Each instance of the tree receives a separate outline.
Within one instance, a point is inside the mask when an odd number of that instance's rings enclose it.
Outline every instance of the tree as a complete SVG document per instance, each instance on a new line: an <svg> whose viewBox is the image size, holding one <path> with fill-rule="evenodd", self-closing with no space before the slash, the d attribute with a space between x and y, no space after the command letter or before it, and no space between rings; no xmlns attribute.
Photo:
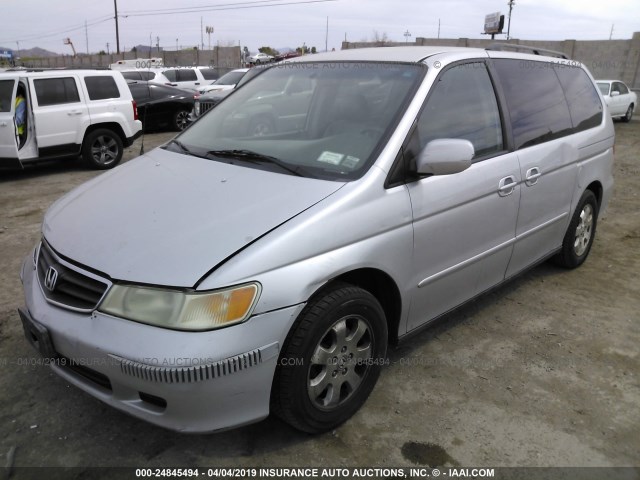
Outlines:
<svg viewBox="0 0 640 480"><path fill-rule="evenodd" d="M376 45L377 46L385 46L388 42L389 44L389 39L387 33L385 32L384 31L381 35L378 31L374 30L373 35L373 41Z"/></svg>
<svg viewBox="0 0 640 480"><path fill-rule="evenodd" d="M279 55L279 52L271 47L267 46L263 46L258 49L259 52L264 53L268 55L275 56Z"/></svg>
<svg viewBox="0 0 640 480"><path fill-rule="evenodd" d="M311 48L311 53L313 54L317 53L316 47L314 46L312 47Z"/></svg>

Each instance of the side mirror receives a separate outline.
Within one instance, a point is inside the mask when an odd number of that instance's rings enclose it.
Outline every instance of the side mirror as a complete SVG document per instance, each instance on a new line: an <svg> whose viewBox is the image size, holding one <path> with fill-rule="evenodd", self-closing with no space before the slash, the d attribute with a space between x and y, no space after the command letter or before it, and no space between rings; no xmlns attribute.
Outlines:
<svg viewBox="0 0 640 480"><path fill-rule="evenodd" d="M475 153L474 148L471 142L467 140L457 139L437 139L428 143L420 153L416 161L417 172L420 174L443 175L455 174L463 171L470 167L472 163L471 161Z"/></svg>
<svg viewBox="0 0 640 480"><path fill-rule="evenodd" d="M619 96L620 94L620 92L618 91L612 91L610 96L612 97Z"/></svg>

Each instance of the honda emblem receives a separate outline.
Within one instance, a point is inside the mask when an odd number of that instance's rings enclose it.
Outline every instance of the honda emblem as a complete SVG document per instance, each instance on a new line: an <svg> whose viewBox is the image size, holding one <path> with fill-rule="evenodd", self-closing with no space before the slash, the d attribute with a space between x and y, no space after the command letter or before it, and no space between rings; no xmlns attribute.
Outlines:
<svg viewBox="0 0 640 480"><path fill-rule="evenodd" d="M44 284L46 288L50 291L54 291L58 277L58 271L54 267L50 266L46 272L44 280Z"/></svg>

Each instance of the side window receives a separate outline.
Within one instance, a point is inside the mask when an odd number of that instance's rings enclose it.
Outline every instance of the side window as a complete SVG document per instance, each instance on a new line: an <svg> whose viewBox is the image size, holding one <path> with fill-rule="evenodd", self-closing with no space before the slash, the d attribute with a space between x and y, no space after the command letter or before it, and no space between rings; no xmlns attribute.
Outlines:
<svg viewBox="0 0 640 480"><path fill-rule="evenodd" d="M197 75L196 74L194 70L190 69L186 69L182 70L178 70L177 73L177 80L180 81L198 81Z"/></svg>
<svg viewBox="0 0 640 480"><path fill-rule="evenodd" d="M492 60L503 88L510 114L516 147L518 149L552 140L570 134L572 130L572 123L565 97L557 76L549 64L541 62L505 59Z"/></svg>
<svg viewBox="0 0 640 480"><path fill-rule="evenodd" d="M12 102L13 92L15 81L13 80L0 80L0 112L10 112L12 108Z"/></svg>
<svg viewBox="0 0 640 480"><path fill-rule="evenodd" d="M138 84L132 84L128 86L135 101L140 102L146 100L150 97L149 89L151 88L146 85Z"/></svg>
<svg viewBox="0 0 640 480"><path fill-rule="evenodd" d="M567 66L560 66L555 69L565 94L569 109L574 131L582 131L596 126L600 124L602 120L602 112L603 108L598 94L595 87L586 73L582 68Z"/></svg>
<svg viewBox="0 0 640 480"><path fill-rule="evenodd" d="M134 80L141 80L142 78L140 72L134 71L129 71L127 72L122 72L122 74L125 79Z"/></svg>
<svg viewBox="0 0 640 480"><path fill-rule="evenodd" d="M418 120L417 131L420 144L413 147L420 151L430 140L449 138L470 140L475 150L475 158L503 150L502 130L499 111L492 83L484 63L479 62L455 66L445 71L437 80Z"/></svg>
<svg viewBox="0 0 640 480"><path fill-rule="evenodd" d="M625 84L618 82L617 83L617 88L621 95L630 93L629 92L629 91Z"/></svg>
<svg viewBox="0 0 640 480"><path fill-rule="evenodd" d="M163 72L164 76L171 82L176 82L177 80L177 71L175 70L168 70Z"/></svg>
<svg viewBox="0 0 640 480"><path fill-rule="evenodd" d="M39 106L46 106L79 102L80 100L76 83L74 77L67 77L63 78L39 79L34 80L35 92Z"/></svg>
<svg viewBox="0 0 640 480"><path fill-rule="evenodd" d="M154 80L155 76L155 74L154 72L146 71L144 72L140 72L140 76L142 80L149 81Z"/></svg>
<svg viewBox="0 0 640 480"><path fill-rule="evenodd" d="M117 85L113 77L109 76L88 76L84 78L90 100L96 100L120 98L120 93Z"/></svg>

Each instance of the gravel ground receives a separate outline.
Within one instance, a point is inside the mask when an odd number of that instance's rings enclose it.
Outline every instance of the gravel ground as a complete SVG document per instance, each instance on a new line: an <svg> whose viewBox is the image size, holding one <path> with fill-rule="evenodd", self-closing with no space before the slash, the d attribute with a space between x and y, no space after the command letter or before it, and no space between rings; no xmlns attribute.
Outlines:
<svg viewBox="0 0 640 480"><path fill-rule="evenodd" d="M391 365L384 369L375 391L357 415L334 432L318 436L303 435L274 418L229 432L192 436L167 431L120 413L68 384L45 367L29 364L39 357L25 341L16 309L24 302L18 274L21 261L38 239L42 215L55 199L96 174L74 161L39 165L20 172L0 172L0 450L0 468L6 459L15 466L121 466L144 467L175 466L337 466L639 466L640 459L640 383L639 379L640 309L640 162L640 118L628 124L616 122L615 192L609 208L599 223L597 237L588 261L578 270L565 271L545 263L461 309L390 352ZM145 137L146 150L171 138L172 134L153 134ZM140 141L127 151L125 161L139 154Z"/></svg>

